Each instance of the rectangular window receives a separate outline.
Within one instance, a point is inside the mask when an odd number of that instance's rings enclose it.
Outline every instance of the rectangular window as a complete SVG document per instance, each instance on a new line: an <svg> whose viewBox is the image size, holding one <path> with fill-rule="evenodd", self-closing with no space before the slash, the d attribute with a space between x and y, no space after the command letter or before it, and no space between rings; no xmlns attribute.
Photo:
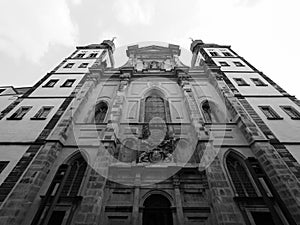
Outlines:
<svg viewBox="0 0 300 225"><path fill-rule="evenodd" d="M263 81L258 78L251 78L251 79L256 86L269 86L263 82Z"/></svg>
<svg viewBox="0 0 300 225"><path fill-rule="evenodd" d="M289 115L291 119L298 120L300 119L300 114L294 107L290 106L280 106L285 113Z"/></svg>
<svg viewBox="0 0 300 225"><path fill-rule="evenodd" d="M236 67L245 67L245 65L240 62L232 62L234 63Z"/></svg>
<svg viewBox="0 0 300 225"><path fill-rule="evenodd" d="M227 57L232 57L233 55L231 53L227 52L223 52L223 55Z"/></svg>
<svg viewBox="0 0 300 225"><path fill-rule="evenodd" d="M19 108L15 113L11 115L12 116L6 119L13 120L21 120L25 115L25 114L29 112L29 110L33 107L31 106L23 106Z"/></svg>
<svg viewBox="0 0 300 225"><path fill-rule="evenodd" d="M242 78L233 78L238 85L241 86L251 86Z"/></svg>
<svg viewBox="0 0 300 225"><path fill-rule="evenodd" d="M210 54L212 56L217 56L215 57L220 56L217 52L213 51L211 51Z"/></svg>
<svg viewBox="0 0 300 225"><path fill-rule="evenodd" d="M46 119L46 118L50 112L53 108L53 106L43 106L31 119L36 120L42 120Z"/></svg>
<svg viewBox="0 0 300 225"><path fill-rule="evenodd" d="M72 87L73 83L77 80L75 79L67 79L61 87Z"/></svg>
<svg viewBox="0 0 300 225"><path fill-rule="evenodd" d="M89 63L83 63L77 68L87 68L87 67Z"/></svg>
<svg viewBox="0 0 300 225"><path fill-rule="evenodd" d="M77 54L76 58L82 58L86 55L84 53L81 53Z"/></svg>
<svg viewBox="0 0 300 225"><path fill-rule="evenodd" d="M9 161L0 161L0 173L4 170L9 163Z"/></svg>
<svg viewBox="0 0 300 225"><path fill-rule="evenodd" d="M89 56L89 58L96 58L98 53L91 53Z"/></svg>
<svg viewBox="0 0 300 225"><path fill-rule="evenodd" d="M226 67L229 66L231 66L226 62L222 61L218 62L220 63L220 65L225 67L226 65Z"/></svg>
<svg viewBox="0 0 300 225"><path fill-rule="evenodd" d="M267 118L268 119L273 120L277 120L284 119L282 118L269 106L259 106L259 107L265 115Z"/></svg>
<svg viewBox="0 0 300 225"><path fill-rule="evenodd" d="M69 63L65 65L64 68L72 68L73 67L75 63Z"/></svg>
<svg viewBox="0 0 300 225"><path fill-rule="evenodd" d="M52 79L48 81L43 87L54 87L55 85L59 80L60 79Z"/></svg>

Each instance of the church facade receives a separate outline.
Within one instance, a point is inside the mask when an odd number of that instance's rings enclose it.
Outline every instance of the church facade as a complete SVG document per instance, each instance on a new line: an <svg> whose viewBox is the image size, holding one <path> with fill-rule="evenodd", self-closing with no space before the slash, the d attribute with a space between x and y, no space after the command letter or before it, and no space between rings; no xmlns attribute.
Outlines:
<svg viewBox="0 0 300 225"><path fill-rule="evenodd" d="M190 50L191 58L189 66L182 62L182 49L177 45L133 45L124 50L127 63L117 67L115 60L116 52L114 42L106 39L103 43L77 47L74 52L33 86L28 88L0 87L0 225L7 225L162 225L263 225L295 225L300 223L300 101L287 93L262 72L257 69L226 45L208 44L198 40L192 41Z"/></svg>

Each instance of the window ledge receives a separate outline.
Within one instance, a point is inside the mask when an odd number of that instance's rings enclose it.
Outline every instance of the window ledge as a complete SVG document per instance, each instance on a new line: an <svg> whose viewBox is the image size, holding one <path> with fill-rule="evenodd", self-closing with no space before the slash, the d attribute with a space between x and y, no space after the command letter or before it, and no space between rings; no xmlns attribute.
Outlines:
<svg viewBox="0 0 300 225"><path fill-rule="evenodd" d="M10 117L5 119L9 120L22 120L22 118L18 118Z"/></svg>
<svg viewBox="0 0 300 225"><path fill-rule="evenodd" d="M269 120L283 120L285 118L280 117L278 118L266 118Z"/></svg>
<svg viewBox="0 0 300 225"><path fill-rule="evenodd" d="M37 118L34 117L30 118L30 120L46 120L48 118Z"/></svg>
<svg viewBox="0 0 300 225"><path fill-rule="evenodd" d="M240 84L237 86L250 86L250 84Z"/></svg>
<svg viewBox="0 0 300 225"><path fill-rule="evenodd" d="M60 88L69 88L73 86L71 86L60 86Z"/></svg>
<svg viewBox="0 0 300 225"><path fill-rule="evenodd" d="M300 120L300 116L299 118L290 118L293 120Z"/></svg>
<svg viewBox="0 0 300 225"><path fill-rule="evenodd" d="M42 86L42 88L53 88L55 86Z"/></svg>
<svg viewBox="0 0 300 225"><path fill-rule="evenodd" d="M255 85L258 87L267 87L269 85L264 84L262 85Z"/></svg>

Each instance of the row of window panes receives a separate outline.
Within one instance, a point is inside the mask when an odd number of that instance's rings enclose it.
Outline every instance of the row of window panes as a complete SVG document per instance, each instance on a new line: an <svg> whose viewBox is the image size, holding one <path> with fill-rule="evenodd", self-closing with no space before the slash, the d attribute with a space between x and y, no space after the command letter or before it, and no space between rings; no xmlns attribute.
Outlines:
<svg viewBox="0 0 300 225"><path fill-rule="evenodd" d="M86 54L84 53L80 53L76 55L75 58L81 58L85 57ZM87 57L90 58L96 58L98 54L99 53L89 53L91 54Z"/></svg>
<svg viewBox="0 0 300 225"><path fill-rule="evenodd" d="M233 63L234 63L236 67L245 67L245 65L238 61L234 61ZM223 61L221 61L219 62L222 67L229 67L230 66L227 62Z"/></svg>
<svg viewBox="0 0 300 225"><path fill-rule="evenodd" d="M239 86L251 86L242 78L233 78L238 85ZM263 81L258 78L250 78L255 85L258 86L269 86L263 82Z"/></svg>
<svg viewBox="0 0 300 225"><path fill-rule="evenodd" d="M214 51L210 51L211 56L218 57L222 56L218 53L219 52ZM233 57L233 55L231 53L227 52L222 52L222 54L226 57Z"/></svg>
<svg viewBox="0 0 300 225"><path fill-rule="evenodd" d="M76 80L77 79L68 79L59 87L72 87L72 86ZM59 80L60 79L52 79L48 81L43 87L54 87L55 85Z"/></svg>
<svg viewBox="0 0 300 225"><path fill-rule="evenodd" d="M6 119L13 120L20 120L31 110L32 106L22 106L14 113L8 118ZM44 106L30 119L35 120L44 120L46 119L48 115L54 107L52 106Z"/></svg>
<svg viewBox="0 0 300 225"><path fill-rule="evenodd" d="M77 67L80 68L87 68L89 64L90 63L82 63ZM62 68L72 68L75 64L76 63L68 63Z"/></svg>
<svg viewBox="0 0 300 225"><path fill-rule="evenodd" d="M268 119L278 120L283 118L278 115L274 109L270 106L258 106ZM292 119L296 119L296 120L300 119L300 114L294 107L290 106L280 106L281 109Z"/></svg>

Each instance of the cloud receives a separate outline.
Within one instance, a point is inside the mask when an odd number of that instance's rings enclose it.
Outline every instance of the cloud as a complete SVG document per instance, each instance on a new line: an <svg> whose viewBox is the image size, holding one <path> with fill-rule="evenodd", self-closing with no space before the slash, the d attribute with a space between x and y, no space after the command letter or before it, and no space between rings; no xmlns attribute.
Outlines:
<svg viewBox="0 0 300 225"><path fill-rule="evenodd" d="M117 18L120 22L126 25L138 25L136 24L150 25L152 21L152 19L154 15L154 9L155 1L137 0L126 0L128 1L120 0L116 0L114 3L113 8Z"/></svg>
<svg viewBox="0 0 300 225"><path fill-rule="evenodd" d="M77 27L72 22L69 9L66 0L53 0L49 1L31 0L2 0L0 4L0 51L5 53L17 59L21 57L26 57L29 61L38 62L43 55L47 52L50 45L55 44L66 46L74 46L78 35ZM73 2L80 2L77 0L73 0Z"/></svg>

